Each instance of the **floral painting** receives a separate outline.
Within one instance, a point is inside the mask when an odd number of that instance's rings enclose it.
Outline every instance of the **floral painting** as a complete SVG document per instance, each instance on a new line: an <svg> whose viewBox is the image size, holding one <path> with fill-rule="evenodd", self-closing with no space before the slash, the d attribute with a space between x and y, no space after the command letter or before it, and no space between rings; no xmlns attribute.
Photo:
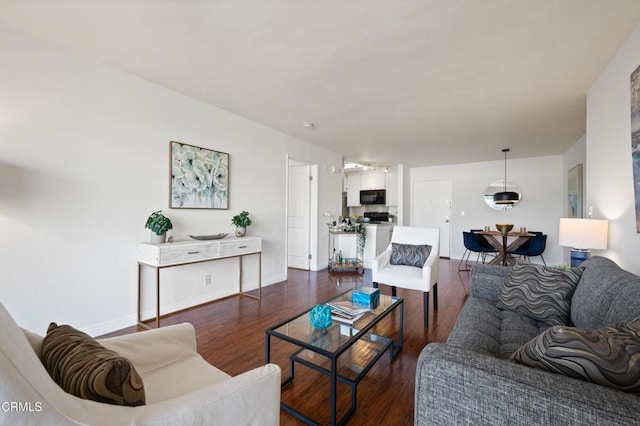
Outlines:
<svg viewBox="0 0 640 426"><path fill-rule="evenodd" d="M229 159L229 154L172 141L170 145L171 151L171 191L170 208L178 208L228 209Z"/></svg>

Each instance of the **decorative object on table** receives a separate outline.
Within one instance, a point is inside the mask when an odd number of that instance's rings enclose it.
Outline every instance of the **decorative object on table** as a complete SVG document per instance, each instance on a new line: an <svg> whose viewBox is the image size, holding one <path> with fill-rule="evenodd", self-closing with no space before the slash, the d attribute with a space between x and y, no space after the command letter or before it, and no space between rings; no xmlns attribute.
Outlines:
<svg viewBox="0 0 640 426"><path fill-rule="evenodd" d="M330 308L332 318L337 321L352 324L361 318L365 314L373 309L362 305L357 305L350 301L346 300L339 301L329 302L325 305Z"/></svg>
<svg viewBox="0 0 640 426"><path fill-rule="evenodd" d="M150 243L165 243L166 239L166 232L172 229L172 224L171 220L162 214L162 209L152 213L148 218L144 227L151 230L151 236Z"/></svg>
<svg viewBox="0 0 640 426"><path fill-rule="evenodd" d="M206 235L201 236L187 235L191 238L197 240L214 240L221 239L227 236L229 234L225 233L218 233L220 234Z"/></svg>
<svg viewBox="0 0 640 426"><path fill-rule="evenodd" d="M505 235L513 229L513 224L496 224L496 229L503 235Z"/></svg>
<svg viewBox="0 0 640 426"><path fill-rule="evenodd" d="M235 235L238 237L244 237L246 234L246 228L252 224L252 220L249 217L249 212L243 211L235 216L231 219L232 224L236 226Z"/></svg>
<svg viewBox="0 0 640 426"><path fill-rule="evenodd" d="M636 231L640 234L640 66L633 71L630 78L631 94L631 140L633 172L633 183L635 199L636 225Z"/></svg>
<svg viewBox="0 0 640 426"><path fill-rule="evenodd" d="M582 164L578 164L568 171L567 191L568 196L567 203L567 216L570 218L579 218L583 216L582 202L583 194L583 169Z"/></svg>
<svg viewBox="0 0 640 426"><path fill-rule="evenodd" d="M361 287L361 288L353 290L352 297L352 303L355 305L361 305L371 309L377 309L379 302L380 292L378 288L370 287Z"/></svg>
<svg viewBox="0 0 640 426"><path fill-rule="evenodd" d="M331 219L331 221L326 223L328 224L327 225L331 231L338 231L342 229L338 224L336 219L332 216L330 212L326 211L322 213L322 215Z"/></svg>
<svg viewBox="0 0 640 426"><path fill-rule="evenodd" d="M324 329L332 324L331 307L324 305L316 305L309 313L309 318L310 322L314 328L319 329Z"/></svg>
<svg viewBox="0 0 640 426"><path fill-rule="evenodd" d="M178 208L223 209L228 209L229 154L172 141L170 143L171 189L170 208Z"/></svg>
<svg viewBox="0 0 640 426"><path fill-rule="evenodd" d="M579 266L584 261L590 257L590 249L594 249L603 250L607 248L608 232L608 220L603 220L580 218L561 218L559 226L559 239L558 244L561 246L571 247L571 267Z"/></svg>

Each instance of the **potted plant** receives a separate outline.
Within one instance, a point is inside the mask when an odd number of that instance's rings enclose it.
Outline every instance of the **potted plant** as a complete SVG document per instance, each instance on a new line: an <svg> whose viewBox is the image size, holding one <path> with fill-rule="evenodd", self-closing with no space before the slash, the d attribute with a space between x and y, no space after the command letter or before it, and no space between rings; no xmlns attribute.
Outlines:
<svg viewBox="0 0 640 426"><path fill-rule="evenodd" d="M249 217L249 212L243 211L237 215L233 216L232 221L231 219L232 224L236 226L235 236L239 237L244 237L246 234L246 228L252 224L252 220Z"/></svg>
<svg viewBox="0 0 640 426"><path fill-rule="evenodd" d="M166 240L166 232L173 228L171 220L162 214L162 210L158 211L154 212L149 216L145 225L145 228L151 230L151 243L164 243Z"/></svg>

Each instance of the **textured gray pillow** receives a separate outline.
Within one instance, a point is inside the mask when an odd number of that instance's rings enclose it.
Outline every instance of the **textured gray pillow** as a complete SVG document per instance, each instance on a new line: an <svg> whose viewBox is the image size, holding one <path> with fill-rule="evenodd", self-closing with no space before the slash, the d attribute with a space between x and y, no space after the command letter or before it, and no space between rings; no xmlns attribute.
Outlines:
<svg viewBox="0 0 640 426"><path fill-rule="evenodd" d="M390 261L391 265L404 265L422 268L431 251L431 245L410 245L406 244L392 243L392 251Z"/></svg>
<svg viewBox="0 0 640 426"><path fill-rule="evenodd" d="M571 307L571 298L584 269L583 267L577 267L566 269L521 262L517 262L505 280L500 290L497 308L511 310L525 314L550 326L568 324Z"/></svg>
<svg viewBox="0 0 640 426"><path fill-rule="evenodd" d="M635 394L640 393L640 316L635 319L600 329L582 329L573 327L557 326L550 328L521 347L510 358L516 361L535 368L576 378Z"/></svg>

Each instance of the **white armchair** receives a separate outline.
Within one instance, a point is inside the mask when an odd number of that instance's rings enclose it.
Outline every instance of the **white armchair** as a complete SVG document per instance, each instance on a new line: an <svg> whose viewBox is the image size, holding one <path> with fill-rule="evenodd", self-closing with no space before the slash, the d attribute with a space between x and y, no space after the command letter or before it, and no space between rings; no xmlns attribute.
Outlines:
<svg viewBox="0 0 640 426"><path fill-rule="evenodd" d="M143 380L146 396L146 405L134 407L112 405L79 398L65 392L51 378L39 358L42 337L19 327L1 303L0 305L0 400L3 405L0 411L0 424L23 425L45 424L50 425L84 424L99 425L188 425L192 424L247 425L278 425L280 416L280 369L277 365L269 364L233 377L207 363L196 351L195 329L188 323L153 330L100 340L102 345L129 359Z"/></svg>
<svg viewBox="0 0 640 426"><path fill-rule="evenodd" d="M378 284L385 284L392 287L392 295L396 296L396 287L414 290L419 290L423 292L424 315L424 326L428 328L428 305L429 293L433 292L433 300L434 310L437 310L437 284L439 269L439 228L428 228L395 226L393 232L390 246L374 260L372 268L372 279L374 287L378 287ZM431 246L431 251L422 268L403 265L394 265L390 263L393 243L413 245L421 245L426 244Z"/></svg>

